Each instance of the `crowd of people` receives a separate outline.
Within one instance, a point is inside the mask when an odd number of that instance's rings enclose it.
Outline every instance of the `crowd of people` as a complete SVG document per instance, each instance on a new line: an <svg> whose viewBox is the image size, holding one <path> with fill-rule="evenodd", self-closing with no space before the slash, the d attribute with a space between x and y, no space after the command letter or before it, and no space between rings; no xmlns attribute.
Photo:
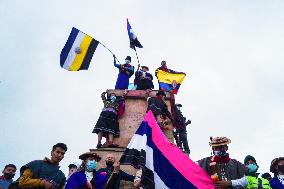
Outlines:
<svg viewBox="0 0 284 189"><path fill-rule="evenodd" d="M141 177L143 170L138 170L135 176L127 173L120 169L120 165L113 154L106 154L105 163L104 167L99 167L99 162L103 160L97 153L92 151L84 153L78 157L82 162L80 166L73 163L69 165L69 173L67 179L64 174L59 168L59 162L63 159L67 149L66 143L56 143L51 150L51 157L33 161L24 165L20 169L20 177L14 181L13 179L17 170L15 164L9 164L5 166L0 177L0 189L37 189L41 188L50 189L119 189L121 180L133 182L133 188L140 189ZM259 167L255 158L251 155L247 155L242 163L237 160L230 157L228 151L228 144L232 141L225 137L216 137L211 139L210 145L212 148L213 155L202 159L197 162L204 171L211 177L216 189L242 188L251 189L284 189L284 157L274 158L271 163L270 172L274 173L273 177L268 173L264 173L260 178L257 172Z"/></svg>
<svg viewBox="0 0 284 189"><path fill-rule="evenodd" d="M3 174L0 178L0 189L14 189L18 188L27 189L36 189L40 188L51 189L119 189L121 180L133 182L133 188L141 188L141 175L143 175L143 170L138 170L135 176L122 171L119 162L112 153L106 155L104 167L99 167L99 162L103 160L95 151L86 152L78 157L83 162L79 165L73 162L69 166L69 173L66 180L65 174L59 168L59 163L63 159L67 149L66 143L57 143L52 147L50 159L46 157L42 160L36 160L26 164L20 168L20 176L16 181L12 181L18 168L13 164L9 164L5 166L2 172ZM250 155L246 156L243 163L230 157L228 150L228 145L232 141L226 137L210 137L210 145L212 149L212 155L204 158L197 162L202 169L211 177L216 188L221 189L237 188L258 189L284 189L284 157L275 158L271 163L270 170L273 174L273 179L270 174L265 172L260 178L257 172L259 167L255 158ZM93 130L98 136L97 148L107 147L112 148L119 147L114 142L114 138L120 136L119 123L119 119L123 115L125 106L125 97L128 92L129 79L134 73L134 66L131 65L131 57L127 56L124 64L117 64L115 55L114 58L114 65L119 71L115 89L124 90L123 96L118 96L114 93L103 92L101 96L104 106L97 122ZM156 120L162 131L169 141L177 146L186 153L190 153L187 137L187 125L191 124L191 120L187 119L183 115L181 109L182 105L174 103L170 113L166 100L167 96L164 89L160 88L155 97L147 98L148 104L147 111L151 110ZM136 90L145 90L147 95L154 87L152 74L150 74L148 66L141 66L135 73L134 85ZM168 69L165 61L163 60L159 69L171 73L176 73L172 70ZM106 137L106 143L102 144L102 137Z"/></svg>

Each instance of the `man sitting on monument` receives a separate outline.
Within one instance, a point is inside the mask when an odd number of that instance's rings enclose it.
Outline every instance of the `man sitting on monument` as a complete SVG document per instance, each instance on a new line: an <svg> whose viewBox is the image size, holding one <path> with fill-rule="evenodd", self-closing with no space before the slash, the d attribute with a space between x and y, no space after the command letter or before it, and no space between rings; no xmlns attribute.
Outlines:
<svg viewBox="0 0 284 189"><path fill-rule="evenodd" d="M169 120L167 119L169 119L173 122L174 122L171 114L169 111L167 106L165 102L166 95L164 91L161 90L157 92L156 97L152 97L148 99L148 106L147 111L151 110L158 124L170 142L174 143L174 140L172 131L169 132L169 130L171 130L168 126Z"/></svg>

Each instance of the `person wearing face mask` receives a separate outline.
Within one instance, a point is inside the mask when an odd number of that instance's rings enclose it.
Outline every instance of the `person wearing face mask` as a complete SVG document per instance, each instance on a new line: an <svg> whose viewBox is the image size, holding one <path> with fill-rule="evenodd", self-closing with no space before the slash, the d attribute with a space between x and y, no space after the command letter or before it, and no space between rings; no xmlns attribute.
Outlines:
<svg viewBox="0 0 284 189"><path fill-rule="evenodd" d="M212 148L213 154L212 156L204 158L198 161L198 163L204 170L212 179L215 184L216 189L217 188L233 188L230 186L224 186L224 183L217 182L219 181L229 181L237 179L244 177L247 169L243 164L236 160L231 158L229 155L228 150L228 145L232 141L226 137L216 137L214 138L210 137L210 141L209 143Z"/></svg>
<svg viewBox="0 0 284 189"><path fill-rule="evenodd" d="M153 78L152 74L148 73L149 69L147 66L141 66L141 70L136 71L135 73L135 77L134 84L137 85L136 91L137 90L150 90L154 88L153 82Z"/></svg>
<svg viewBox="0 0 284 189"><path fill-rule="evenodd" d="M284 157L280 157L272 160L270 168L270 172L274 173L274 177L270 180L270 185L272 189L284 189Z"/></svg>
<svg viewBox="0 0 284 189"><path fill-rule="evenodd" d="M0 177L0 189L8 189L9 185L13 182L13 177L15 176L16 170L16 166L13 164L9 164L5 166L3 172L2 170L3 175L1 176Z"/></svg>
<svg viewBox="0 0 284 189"><path fill-rule="evenodd" d="M107 139L107 147L118 147L118 145L113 143L113 138L115 137L119 137L120 135L119 124L118 120L119 118L118 113L119 109L123 103L125 95L126 95L128 91L126 90L125 90L123 95L124 96L120 98L116 97L115 93L110 93L110 94L107 99L106 97L107 91L102 93L101 96L102 99L104 104L104 108L103 108L99 118L92 132L98 134L98 139L97 148L101 148L102 147L102 143L101 142L103 136Z"/></svg>
<svg viewBox="0 0 284 189"><path fill-rule="evenodd" d="M95 152L87 152L79 156L79 160L80 158L82 160L82 164L79 170L71 175L66 184L65 189L103 189L108 179L105 172L97 172L96 170L98 163L101 159Z"/></svg>
<svg viewBox="0 0 284 189"><path fill-rule="evenodd" d="M106 161L106 167L104 168L99 169L98 172L106 172L107 177L109 178L109 182L111 182L112 183L108 183L108 188L115 189L119 189L120 183L121 180L130 181L130 182L134 182L135 176L133 175L128 174L120 169L120 165L119 162L117 162L114 155L110 153L106 155L105 163Z"/></svg>
<svg viewBox="0 0 284 189"><path fill-rule="evenodd" d="M114 66L119 69L119 73L117 79L115 87L115 89L128 89L129 82L129 78L134 74L134 69L136 68L130 64L131 62L131 57L129 56L128 55L125 59L125 63L123 64L118 64L116 63L116 59L115 55L113 55L114 59Z"/></svg>
<svg viewBox="0 0 284 189"><path fill-rule="evenodd" d="M240 188L253 189L271 189L270 185L268 180L264 178L258 178L259 173L257 173L258 167L258 166L254 157L250 155L247 155L244 160L244 163L247 168L246 176L242 177L243 178L227 181L219 181L214 184L221 187L219 188L229 187L236 188L236 189Z"/></svg>

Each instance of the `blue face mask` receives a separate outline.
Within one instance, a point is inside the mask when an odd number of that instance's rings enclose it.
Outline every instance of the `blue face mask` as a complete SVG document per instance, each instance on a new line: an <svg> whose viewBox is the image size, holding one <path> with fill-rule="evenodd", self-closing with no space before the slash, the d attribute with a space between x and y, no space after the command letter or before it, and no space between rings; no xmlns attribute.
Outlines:
<svg viewBox="0 0 284 189"><path fill-rule="evenodd" d="M86 169L89 171L93 171L97 168L97 164L95 160L88 160L86 164Z"/></svg>
<svg viewBox="0 0 284 189"><path fill-rule="evenodd" d="M111 101L115 102L114 101L116 100L116 96L112 96L110 97Z"/></svg>
<svg viewBox="0 0 284 189"><path fill-rule="evenodd" d="M258 168L256 164L252 163L248 164L247 166L249 173L255 173L256 172Z"/></svg>

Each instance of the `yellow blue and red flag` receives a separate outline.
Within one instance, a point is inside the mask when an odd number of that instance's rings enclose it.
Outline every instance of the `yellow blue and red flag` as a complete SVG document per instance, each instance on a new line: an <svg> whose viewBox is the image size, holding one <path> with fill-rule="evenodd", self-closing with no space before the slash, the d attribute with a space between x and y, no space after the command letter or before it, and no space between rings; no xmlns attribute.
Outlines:
<svg viewBox="0 0 284 189"><path fill-rule="evenodd" d="M180 86L184 79L186 75L185 73L181 72L176 72L168 69L168 71L165 71L161 69L157 69L156 72L156 76L158 80L159 84L159 89L161 90L168 91L172 91L173 94L177 94L178 90L179 90Z"/></svg>
<svg viewBox="0 0 284 189"><path fill-rule="evenodd" d="M61 52L60 57L60 66L65 69L69 71L73 71L86 70L89 68L90 62L95 51L99 43L99 41L95 40L95 39L79 30L74 27L73 27L69 37L64 47Z"/></svg>

